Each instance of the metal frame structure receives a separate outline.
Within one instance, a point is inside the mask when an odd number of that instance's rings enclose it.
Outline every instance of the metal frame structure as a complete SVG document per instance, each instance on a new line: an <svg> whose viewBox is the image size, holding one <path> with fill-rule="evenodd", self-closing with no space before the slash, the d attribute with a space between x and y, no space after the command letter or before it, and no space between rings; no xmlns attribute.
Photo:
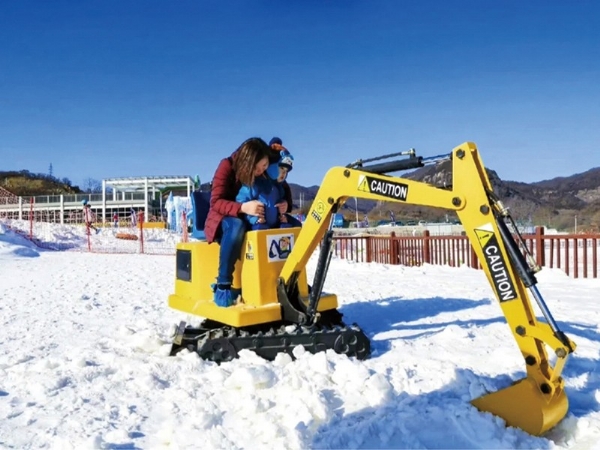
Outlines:
<svg viewBox="0 0 600 450"><path fill-rule="evenodd" d="M161 193L168 189L179 189L186 187L186 191L188 198L190 196L194 185L193 179L189 176L156 176L152 177L138 177L114 178L104 179L102 182L102 217L106 218L107 194L107 188L112 188L112 202L119 202L119 195L125 201L125 192L144 193L144 199L145 217L149 218L149 193L153 199L157 191ZM162 195L160 196L160 208L162 211Z"/></svg>
<svg viewBox="0 0 600 450"><path fill-rule="evenodd" d="M86 200L97 214L101 211L101 218L103 222L110 221L110 217L107 217L107 210L129 210L129 208L144 209L146 220L149 220L150 214L151 202L156 199L156 194L159 194L159 207L162 212L162 193L168 190L179 191L185 190L189 198L194 187L194 180L188 176L156 176L150 177L111 178L102 180L102 193L88 193L34 196L32 208L34 212L41 211L58 213L59 223L64 223L65 214L74 211L80 211L82 207L82 200ZM29 209L31 198L4 194L4 196L0 195L0 213L11 215L22 219ZM112 188L112 192L107 192L108 188Z"/></svg>

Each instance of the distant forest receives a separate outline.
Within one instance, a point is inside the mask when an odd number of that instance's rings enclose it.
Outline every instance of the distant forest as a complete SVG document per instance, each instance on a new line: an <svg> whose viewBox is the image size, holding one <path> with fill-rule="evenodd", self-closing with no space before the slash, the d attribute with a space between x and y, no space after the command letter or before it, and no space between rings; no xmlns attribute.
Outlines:
<svg viewBox="0 0 600 450"><path fill-rule="evenodd" d="M101 181L90 178L84 179L84 186L80 187L72 184L71 180L65 177L61 178L56 177L50 174L34 173L27 170L19 171L0 171L0 186L12 193L18 196L56 195L65 194L71 194L101 192Z"/></svg>

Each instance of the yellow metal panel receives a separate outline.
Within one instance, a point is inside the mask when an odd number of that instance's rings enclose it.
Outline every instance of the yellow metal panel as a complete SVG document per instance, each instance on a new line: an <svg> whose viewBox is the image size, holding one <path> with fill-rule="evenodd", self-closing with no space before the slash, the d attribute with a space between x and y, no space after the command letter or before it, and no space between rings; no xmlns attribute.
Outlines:
<svg viewBox="0 0 600 450"><path fill-rule="evenodd" d="M220 245L216 243L209 244L205 241L178 243L177 250L187 250L191 252L192 259L191 264L191 282L187 282L179 280L176 281L176 292L183 288L182 283L191 284L193 292L192 296L196 296L203 299L212 299L213 295L211 285L216 282L218 270ZM237 288L241 288L241 270L242 262L238 261L235 266L233 282L233 287Z"/></svg>
<svg viewBox="0 0 600 450"><path fill-rule="evenodd" d="M338 308L337 295L334 294L324 293L320 297L317 311L325 311ZM300 301L307 305L308 305L309 301L309 296L301 297Z"/></svg>
<svg viewBox="0 0 600 450"><path fill-rule="evenodd" d="M287 228L246 232L246 240L242 251L244 262L242 277L242 298L247 305L259 306L278 302L277 295L277 281L283 266L294 245L300 228Z"/></svg>
<svg viewBox="0 0 600 450"><path fill-rule="evenodd" d="M166 229L166 225L168 225L164 222L144 222L142 225L144 229Z"/></svg>
<svg viewBox="0 0 600 450"><path fill-rule="evenodd" d="M241 327L254 325L263 323L276 322L281 320L280 307L278 303L256 307L240 304L226 308L219 307L212 301L212 292L209 300L195 300L175 294L169 296L169 307L179 310L198 316L208 318L235 327Z"/></svg>

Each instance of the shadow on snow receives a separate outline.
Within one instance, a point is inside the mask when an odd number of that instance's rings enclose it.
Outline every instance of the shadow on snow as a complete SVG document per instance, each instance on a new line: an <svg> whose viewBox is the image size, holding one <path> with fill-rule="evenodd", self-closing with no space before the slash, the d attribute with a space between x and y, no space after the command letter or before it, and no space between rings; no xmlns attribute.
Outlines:
<svg viewBox="0 0 600 450"><path fill-rule="evenodd" d="M307 448L379 448L383 449L420 448L442 448L449 449L482 448L551 448L554 444L546 439L532 436L521 430L514 428L506 429L504 421L489 414L480 412L470 404L470 389L473 384L504 387L511 384L511 378L505 375L493 378L477 375L470 370L458 369L452 381L437 390L417 395L401 392L392 394L385 403L377 407L367 408L345 415L345 411L340 407L329 422L321 426L313 436L312 441L305 443ZM330 403L342 405L344 402L332 398ZM326 395L334 395L330 391Z"/></svg>
<svg viewBox="0 0 600 450"><path fill-rule="evenodd" d="M359 302L345 305L339 310L344 314L344 318L347 323L354 322L356 317L359 325L371 339L379 333L391 330L414 330L422 332L401 339L413 339L437 332L442 328L451 325L466 327L476 325L486 325L492 323L505 321L501 315L490 319L464 321L458 320L450 322L427 324L408 324L428 317L434 317L440 314L461 311L492 303L490 299L474 300L443 298L439 297L407 300L396 297L392 297L375 302ZM381 354L390 351L392 339L379 339L372 342L372 351Z"/></svg>
<svg viewBox="0 0 600 450"><path fill-rule="evenodd" d="M500 312L497 316L487 319L458 320L433 323L411 324L411 322L434 317L441 314L462 311L493 303L490 299L475 300L444 298L439 297L407 300L395 296L375 302L361 302L345 305L340 309L348 323L356 321L371 339L373 353L380 355L390 350L392 341L396 339L415 339L438 332L445 327L453 325L465 328L506 322ZM598 360L579 357L576 351L566 364L563 374L567 381L566 392L569 399L569 416L582 417L592 412L600 411L600 404L594 393L600 390L600 373ZM576 342L578 337L600 343L600 334L595 326L566 322L559 322L559 328ZM414 330L419 332L408 336L372 340L373 336L391 330ZM493 380L493 385L502 385L497 389L511 385L511 378L507 375ZM570 387L569 379L574 379L584 377L583 387ZM525 364L522 374L515 374L519 378L525 375ZM448 387L439 392L448 392ZM406 446L411 447L407 440ZM433 394L426 394L427 398Z"/></svg>

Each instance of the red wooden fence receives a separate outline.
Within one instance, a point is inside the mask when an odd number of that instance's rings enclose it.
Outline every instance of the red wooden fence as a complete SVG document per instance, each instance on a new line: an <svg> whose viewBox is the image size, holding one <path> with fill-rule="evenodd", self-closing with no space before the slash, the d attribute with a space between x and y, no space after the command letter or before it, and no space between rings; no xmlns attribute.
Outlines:
<svg viewBox="0 0 600 450"><path fill-rule="evenodd" d="M422 236L396 236L393 232L388 236L373 235L349 236L334 236L334 253L341 258L353 260L357 262L370 262L412 266L426 264L457 266L466 265L473 268L480 268L479 262L467 236L431 236L427 230ZM598 249L600 234L544 235L544 228L537 228L535 234L522 235L527 247L540 267L557 268L576 278L598 278Z"/></svg>

